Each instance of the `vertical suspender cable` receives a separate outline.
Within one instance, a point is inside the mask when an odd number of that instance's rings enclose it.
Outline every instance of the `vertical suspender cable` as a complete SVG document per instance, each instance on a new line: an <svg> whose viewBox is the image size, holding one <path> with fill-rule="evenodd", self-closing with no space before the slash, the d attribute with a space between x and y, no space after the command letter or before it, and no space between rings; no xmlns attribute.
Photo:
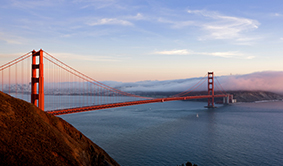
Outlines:
<svg viewBox="0 0 283 166"><path fill-rule="evenodd" d="M17 62L15 65L15 83L16 81L15 85L16 84L15 88L16 96L17 98L17 87L18 89L17 83L18 85L17 80Z"/></svg>
<svg viewBox="0 0 283 166"><path fill-rule="evenodd" d="M85 94L87 94L86 99L87 97L86 104L87 106L89 102L89 93L88 95L89 91L89 85L87 81L86 83L86 89L87 93Z"/></svg>
<svg viewBox="0 0 283 166"><path fill-rule="evenodd" d="M57 83L56 88L56 94L57 100L56 101L57 109L59 109L59 97L60 93L59 95L60 91L60 81L59 83L60 79L59 73L60 69L59 67L56 73L56 83L57 81L56 85Z"/></svg>
<svg viewBox="0 0 283 166"><path fill-rule="evenodd" d="M23 86L24 88L23 83L23 70L24 72L23 65L24 61L22 61L21 64L21 71L22 69L21 74L21 90L22 100L23 98Z"/></svg>
<svg viewBox="0 0 283 166"><path fill-rule="evenodd" d="M60 103L61 105L61 68L59 68L58 73L58 92L59 98L58 105L59 109L61 107Z"/></svg>
<svg viewBox="0 0 283 166"><path fill-rule="evenodd" d="M70 73L67 73L66 78L67 76L66 81L67 85L65 86L67 87L66 91L68 91L66 95L66 97L68 102L68 106L70 109L70 102L71 104L70 97L70 77L69 79Z"/></svg>
<svg viewBox="0 0 283 166"><path fill-rule="evenodd" d="M56 77L55 66L53 63L53 102L54 108L52 109L56 109L57 107L58 106L54 103L57 101L55 97L57 96L55 96L56 92L57 85L56 81Z"/></svg>
<svg viewBox="0 0 283 166"><path fill-rule="evenodd" d="M0 71L2 72L2 93L3 91L3 86L4 80L3 82L4 78L3 80L4 76L3 78L4 70Z"/></svg>
<svg viewBox="0 0 283 166"><path fill-rule="evenodd" d="M71 86L70 84L71 88L70 86L71 92L70 96L71 98L71 104L72 102L71 106L74 102L73 97L74 91L73 84L74 86L73 79L73 75L72 74L70 80L71 78L71 84L70 82ZM73 107L73 106L72 105L72 107Z"/></svg>
<svg viewBox="0 0 283 166"><path fill-rule="evenodd" d="M97 102L98 104L97 99L97 87L98 86L94 85L94 104L97 105L98 105Z"/></svg>
<svg viewBox="0 0 283 166"><path fill-rule="evenodd" d="M93 101L93 105L95 105L95 85L92 84L92 97L93 95L92 99Z"/></svg>
<svg viewBox="0 0 283 166"><path fill-rule="evenodd" d="M69 102L69 108L71 108L71 104L72 100L71 95L72 91L71 90L71 77L69 72L68 79L68 89L69 93L68 91L68 96L69 100L68 98Z"/></svg>
<svg viewBox="0 0 283 166"><path fill-rule="evenodd" d="M103 104L107 103L106 102L106 99L105 92L106 94L105 89L103 89L103 95L102 93L103 97Z"/></svg>
<svg viewBox="0 0 283 166"><path fill-rule="evenodd" d="M56 109L52 107L54 107L55 90L54 89L54 74L55 76L54 71L54 65L52 64L51 63L52 67L51 65L52 69L52 73L51 84L51 97L52 95L51 99L52 97L51 101L52 99L51 103L53 104L51 104L52 106L51 110Z"/></svg>
<svg viewBox="0 0 283 166"><path fill-rule="evenodd" d="M83 106L83 86L82 81L79 77L78 79L79 83L79 88L80 86L79 90L80 94L79 101L79 105L82 106Z"/></svg>
<svg viewBox="0 0 283 166"><path fill-rule="evenodd" d="M9 95L10 93L10 68L12 67L9 67Z"/></svg>
<svg viewBox="0 0 283 166"><path fill-rule="evenodd" d="M83 79L83 104L85 107L85 97L86 99L85 94L86 96L85 89L85 84Z"/></svg>
<svg viewBox="0 0 283 166"><path fill-rule="evenodd" d="M28 58L26 66L25 66L27 70L26 69L27 73L26 80L28 84L28 89L27 87L28 92L27 93L28 95L26 96L30 96L31 94L31 76L30 78L31 74L31 58ZM28 97L30 101L31 103L30 97Z"/></svg>

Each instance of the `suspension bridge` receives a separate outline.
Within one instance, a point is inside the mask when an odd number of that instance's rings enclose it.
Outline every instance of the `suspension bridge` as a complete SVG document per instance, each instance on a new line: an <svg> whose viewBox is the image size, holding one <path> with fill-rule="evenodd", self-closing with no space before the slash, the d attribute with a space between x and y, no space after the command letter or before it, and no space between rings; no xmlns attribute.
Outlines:
<svg viewBox="0 0 283 166"><path fill-rule="evenodd" d="M233 96L226 93L219 82L215 85L215 77L213 72L210 72L197 83L193 86L183 92L168 97L160 98L154 98L136 95L111 87L96 80L84 74L61 61L52 55L42 50L37 51L33 50L1 66L0 67L1 91L10 95L30 102L41 109L53 115L59 115L110 108L119 107L142 104L180 100L202 99L207 98L208 100L207 108L214 108L214 98L223 98L223 103L227 103L231 102ZM207 94L193 96L188 94L201 86L207 81ZM215 87L217 87L218 91L215 91Z"/></svg>

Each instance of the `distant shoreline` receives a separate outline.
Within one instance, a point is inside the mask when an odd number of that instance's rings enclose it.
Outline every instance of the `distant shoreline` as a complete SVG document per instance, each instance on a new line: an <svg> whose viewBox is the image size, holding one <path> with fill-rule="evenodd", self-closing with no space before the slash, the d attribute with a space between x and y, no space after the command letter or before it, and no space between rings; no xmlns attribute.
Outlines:
<svg viewBox="0 0 283 166"><path fill-rule="evenodd" d="M262 91L248 91L241 90L237 91L228 91L225 93L232 94L234 99L237 99L237 102L252 102L271 101L278 101L283 100L283 95L272 92ZM132 92L132 93L143 96L152 97L158 97L162 98L163 97L168 97L179 93L181 92ZM207 93L206 91L203 91L199 92L192 92L188 94L189 96L200 95L206 95ZM191 100L194 101L207 101L207 99L198 99L196 100ZM222 101L222 98L218 99L215 99L216 103L218 101ZM221 94L221 92L217 92L216 90L215 94Z"/></svg>

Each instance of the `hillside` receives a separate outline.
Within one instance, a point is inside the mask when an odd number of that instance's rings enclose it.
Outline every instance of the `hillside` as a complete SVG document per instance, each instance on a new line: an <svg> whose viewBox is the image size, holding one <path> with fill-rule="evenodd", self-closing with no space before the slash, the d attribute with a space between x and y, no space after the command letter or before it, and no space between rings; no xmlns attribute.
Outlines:
<svg viewBox="0 0 283 166"><path fill-rule="evenodd" d="M76 166L80 165L85 166L89 165L106 166L118 166L119 164L115 161L102 149L92 142L80 132L71 125L62 119L58 117L53 116L42 111L33 105L22 100L16 99L4 93L0 92L0 165L10 166L11 165L44 165L61 166L65 165Z"/></svg>

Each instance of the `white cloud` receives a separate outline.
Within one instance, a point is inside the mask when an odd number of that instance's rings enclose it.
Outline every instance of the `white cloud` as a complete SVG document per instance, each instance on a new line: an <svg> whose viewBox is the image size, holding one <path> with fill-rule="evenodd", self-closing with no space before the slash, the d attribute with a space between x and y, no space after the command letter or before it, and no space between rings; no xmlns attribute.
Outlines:
<svg viewBox="0 0 283 166"><path fill-rule="evenodd" d="M244 34L244 33L258 28L259 24L259 22L255 20L246 18L228 16L222 15L216 12L212 12L204 10L188 10L188 13L192 14L196 14L206 18L206 19L202 21L197 25L199 26L209 34L200 38L200 39L204 40L209 39L233 39L236 41L247 41L247 39L251 41L257 38L248 38Z"/></svg>
<svg viewBox="0 0 283 166"><path fill-rule="evenodd" d="M187 50L185 49L181 50L177 50L165 51L154 52L154 54L158 54L169 55L188 55L191 53Z"/></svg>
<svg viewBox="0 0 283 166"><path fill-rule="evenodd" d="M134 25L130 22L125 20L121 20L116 18L104 18L102 19L98 19L98 20L87 23L87 24L91 26L104 25L120 25L126 26L130 26Z"/></svg>
<svg viewBox="0 0 283 166"><path fill-rule="evenodd" d="M199 53L205 55L210 55L219 57L228 58L234 58L247 59L251 59L255 58L255 56L241 53L239 52L214 52L210 53Z"/></svg>
<svg viewBox="0 0 283 166"><path fill-rule="evenodd" d="M274 13L273 16L280 17L282 17L283 15L279 13Z"/></svg>
<svg viewBox="0 0 283 166"><path fill-rule="evenodd" d="M179 29L191 26L200 27L203 33L198 32L199 35L198 40L232 40L235 44L244 45L251 45L255 41L259 39L259 37L250 36L248 33L259 28L260 23L256 20L247 18L230 16L224 15L217 12L210 11L204 10L188 10L189 15L185 16L183 15L175 19L162 18L162 17L157 18L158 22L172 25L171 28L175 28Z"/></svg>
<svg viewBox="0 0 283 166"><path fill-rule="evenodd" d="M20 41L12 39L6 38L4 38L0 37L0 40L4 41L9 44L22 44Z"/></svg>
<svg viewBox="0 0 283 166"><path fill-rule="evenodd" d="M106 25L118 25L127 26L131 26L135 25L131 22L127 20L137 20L135 21L142 20L146 20L146 18L141 13L137 13L137 14L133 16L134 15L127 16L123 16L119 18L108 18L96 19L93 21L89 21L87 24L91 26Z"/></svg>
<svg viewBox="0 0 283 166"><path fill-rule="evenodd" d="M140 13L138 13L134 16L126 16L125 18L133 20L145 20L146 19L144 15Z"/></svg>
<svg viewBox="0 0 283 166"><path fill-rule="evenodd" d="M13 36L5 34L0 32L0 41L3 41L7 43L8 44L22 44L21 40L23 40L19 37Z"/></svg>
<svg viewBox="0 0 283 166"><path fill-rule="evenodd" d="M125 7L120 5L117 0L73 0L72 2L77 5L81 6L80 9L92 8L97 9L111 8L115 10L120 9L124 9Z"/></svg>
<svg viewBox="0 0 283 166"><path fill-rule="evenodd" d="M158 18L158 22L172 24L172 28L178 28L176 29L181 28L188 26L195 25L195 22L193 21L174 21L162 18Z"/></svg>
<svg viewBox="0 0 283 166"><path fill-rule="evenodd" d="M251 59L255 58L255 56L238 52L206 52L197 52L191 51L184 49L180 50L175 50L157 51L152 54L170 55L204 55L220 57L226 58L230 58L247 59Z"/></svg>

